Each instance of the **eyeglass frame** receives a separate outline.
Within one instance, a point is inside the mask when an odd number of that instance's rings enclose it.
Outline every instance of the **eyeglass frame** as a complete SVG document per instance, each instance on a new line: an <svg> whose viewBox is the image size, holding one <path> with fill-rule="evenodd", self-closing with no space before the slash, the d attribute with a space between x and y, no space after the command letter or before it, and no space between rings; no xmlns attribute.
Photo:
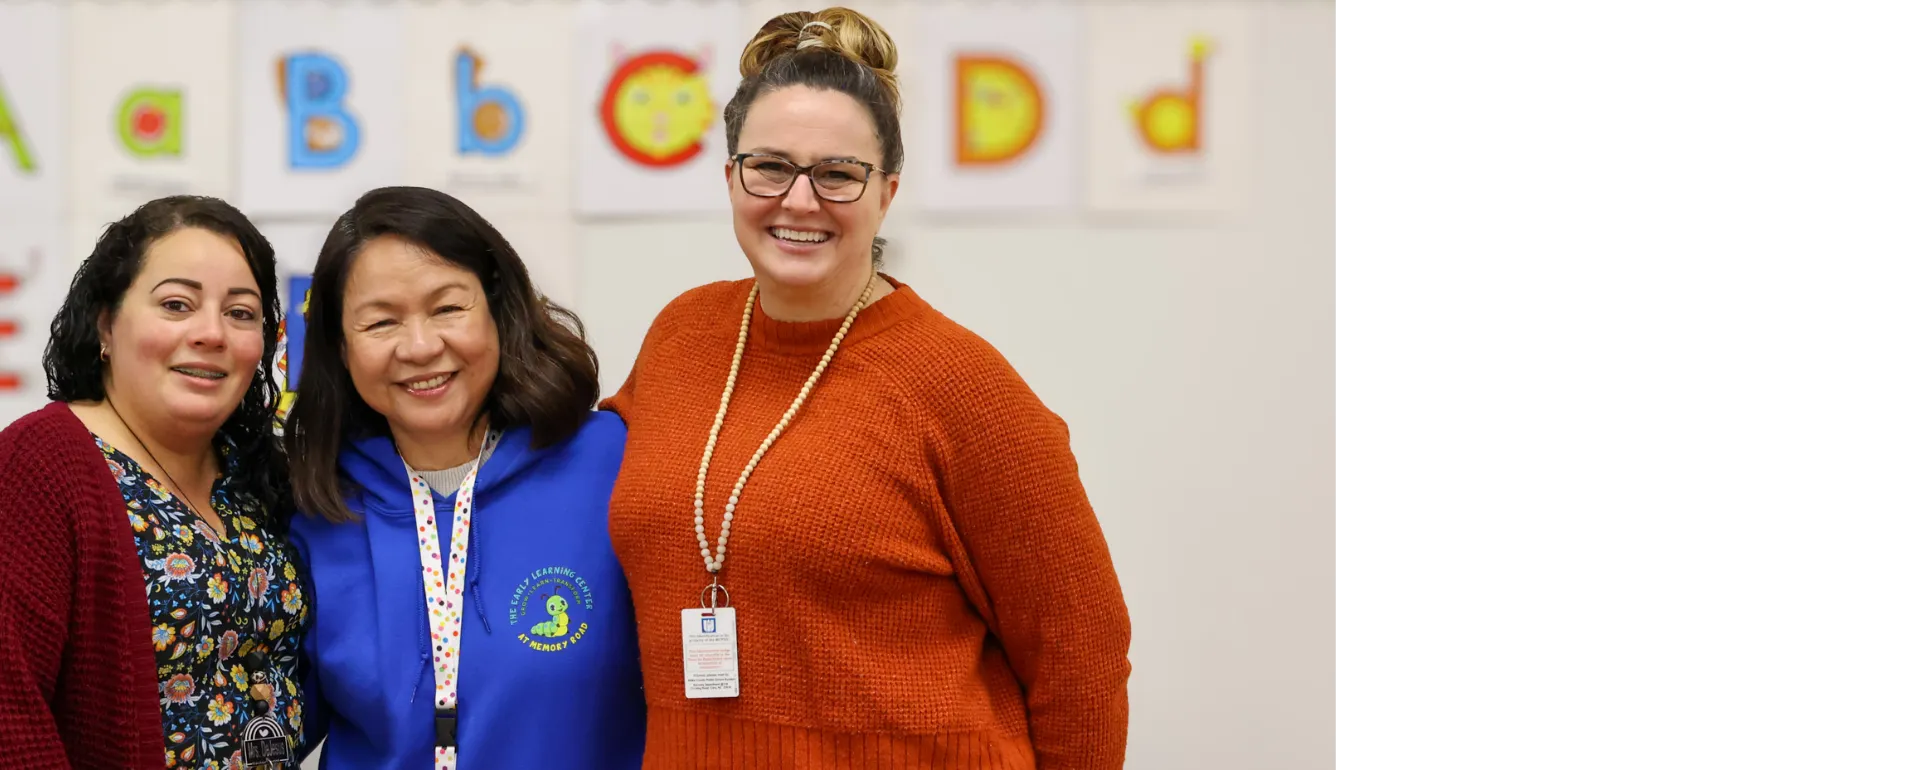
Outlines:
<svg viewBox="0 0 1920 770"><path fill-rule="evenodd" d="M873 174L889 175L893 173L870 163L858 159L846 158L824 160L810 165L803 166L781 156L768 153L737 153L730 158L730 162L736 169L743 191L755 197L774 199L782 198L789 194L799 178L805 177L813 187L813 194L819 200L832 203L853 203L863 198ZM868 175L863 179L861 193L854 198L846 200L835 200L821 196L817 183L812 174L813 169L830 164L852 164L862 167ZM760 157L774 159L793 167L795 171L786 188L776 194L764 195L752 192L745 184L742 160L749 157Z"/></svg>

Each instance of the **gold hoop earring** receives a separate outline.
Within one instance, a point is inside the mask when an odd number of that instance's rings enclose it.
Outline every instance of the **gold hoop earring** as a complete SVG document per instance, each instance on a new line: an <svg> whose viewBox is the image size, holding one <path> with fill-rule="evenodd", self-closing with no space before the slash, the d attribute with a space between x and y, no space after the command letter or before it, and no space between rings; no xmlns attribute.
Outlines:
<svg viewBox="0 0 1920 770"><path fill-rule="evenodd" d="M107 344L101 343L100 348L99 359L104 362L109 360Z"/></svg>

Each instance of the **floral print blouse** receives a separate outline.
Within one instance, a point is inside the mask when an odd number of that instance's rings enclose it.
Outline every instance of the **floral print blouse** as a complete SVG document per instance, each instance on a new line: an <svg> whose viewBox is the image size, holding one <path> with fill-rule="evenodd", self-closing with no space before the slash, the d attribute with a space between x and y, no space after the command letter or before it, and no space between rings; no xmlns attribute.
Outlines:
<svg viewBox="0 0 1920 770"><path fill-rule="evenodd" d="M205 770L241 770L243 727L269 710L290 738L295 755L304 749L299 661L309 617L301 573L288 540L263 532L257 501L227 485L238 459L231 443L221 440L219 450L222 474L213 487L212 506L227 530L225 541L130 457L96 436L95 440L124 496L139 558L144 565L158 675L157 692L163 716L166 767ZM251 668L266 668L274 696L266 703L249 697Z"/></svg>

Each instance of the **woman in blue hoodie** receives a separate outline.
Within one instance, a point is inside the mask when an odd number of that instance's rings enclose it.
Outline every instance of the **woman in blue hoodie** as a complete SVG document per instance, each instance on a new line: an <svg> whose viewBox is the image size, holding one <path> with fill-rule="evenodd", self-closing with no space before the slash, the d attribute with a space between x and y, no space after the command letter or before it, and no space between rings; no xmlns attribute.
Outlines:
<svg viewBox="0 0 1920 770"><path fill-rule="evenodd" d="M626 439L619 418L592 410L598 394L597 360L583 338L577 317L536 293L523 262L497 230L450 195L420 188L384 188L367 193L332 227L313 274L302 373L285 429L295 494L305 515L295 518L292 538L308 560L314 586L308 640L307 735L326 735L324 768L446 769L639 766L646 724L628 587L609 542L606 511Z"/></svg>

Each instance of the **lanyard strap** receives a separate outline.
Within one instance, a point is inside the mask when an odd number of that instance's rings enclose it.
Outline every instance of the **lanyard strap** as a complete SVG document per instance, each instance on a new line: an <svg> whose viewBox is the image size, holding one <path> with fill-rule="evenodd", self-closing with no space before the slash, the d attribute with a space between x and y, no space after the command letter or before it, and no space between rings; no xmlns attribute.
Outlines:
<svg viewBox="0 0 1920 770"><path fill-rule="evenodd" d="M442 568L437 521L430 487L420 473L408 468L425 588L425 599L434 647L433 658L435 685L435 770L454 770L456 765L455 730L461 629L464 612L464 589L475 484L480 465L478 460L465 477L456 494L445 572ZM479 457L484 459L498 435L490 433Z"/></svg>

